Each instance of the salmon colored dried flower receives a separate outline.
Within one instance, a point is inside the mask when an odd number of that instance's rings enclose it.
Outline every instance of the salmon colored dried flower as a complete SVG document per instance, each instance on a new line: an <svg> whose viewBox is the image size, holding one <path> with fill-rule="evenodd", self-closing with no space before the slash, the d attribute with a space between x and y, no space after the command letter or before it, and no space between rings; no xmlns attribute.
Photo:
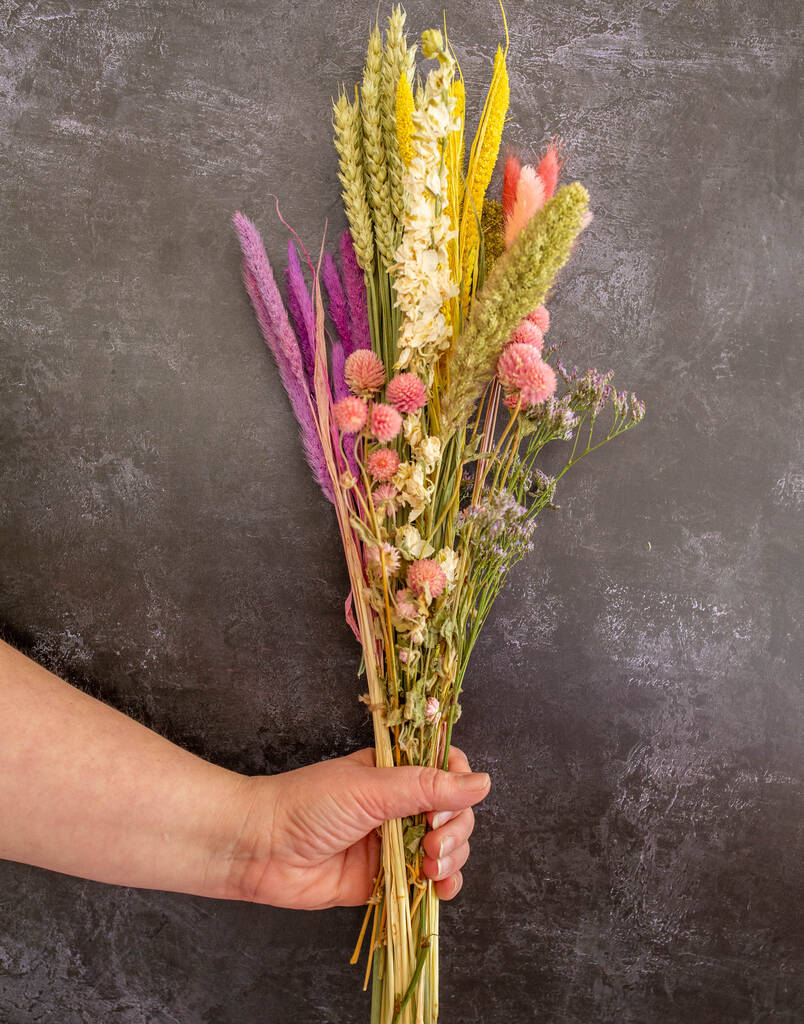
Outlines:
<svg viewBox="0 0 804 1024"><path fill-rule="evenodd" d="M515 203L518 182L521 170L521 164L515 155L510 155L505 164L502 194L502 201L503 213L506 220L511 216Z"/></svg>
<svg viewBox="0 0 804 1024"><path fill-rule="evenodd" d="M507 248L511 246L519 233L535 214L545 205L545 189L543 181L531 165L525 165L521 169L517 185L516 197L514 205L510 214L505 221L505 244Z"/></svg>
<svg viewBox="0 0 804 1024"><path fill-rule="evenodd" d="M374 490L373 495L373 503L376 510L389 516L393 515L397 509L399 502L398 498L399 493L396 487L391 483L383 483Z"/></svg>
<svg viewBox="0 0 804 1024"><path fill-rule="evenodd" d="M550 326L550 313L544 305L540 305L527 316L527 320L534 324L538 327L542 334L546 334Z"/></svg>
<svg viewBox="0 0 804 1024"><path fill-rule="evenodd" d="M402 425L402 420L399 412L393 406L379 402L373 406L371 413L371 432L377 440L384 443L393 440L400 432Z"/></svg>
<svg viewBox="0 0 804 1024"><path fill-rule="evenodd" d="M334 417L339 430L345 433L357 433L366 425L368 411L366 403L363 399L352 396L347 396L335 404L333 408Z"/></svg>
<svg viewBox="0 0 804 1024"><path fill-rule="evenodd" d="M415 599L408 588L402 588L395 594L395 604L397 613L403 618L410 619L414 619L418 616L419 612Z"/></svg>
<svg viewBox="0 0 804 1024"><path fill-rule="evenodd" d="M504 390L509 393L506 399L506 404L510 408L515 407L518 400L525 407L537 404L552 395L556 388L556 377L552 368L542 360L539 353L533 345L516 343L506 347L500 355L497 365L497 375Z"/></svg>
<svg viewBox="0 0 804 1024"><path fill-rule="evenodd" d="M368 546L365 550L365 558L367 567L381 573L384 566L386 576L394 576L399 570L401 563L400 551L388 542L384 542L379 546Z"/></svg>
<svg viewBox="0 0 804 1024"><path fill-rule="evenodd" d="M511 336L510 343L525 344L532 346L541 353L543 346L544 339L542 331L533 323L529 319L524 319L514 330Z"/></svg>
<svg viewBox="0 0 804 1024"><path fill-rule="evenodd" d="M367 464L370 475L377 481L386 481L391 479L398 469L400 461L399 456L393 449L385 448L379 448L372 452L368 457Z"/></svg>
<svg viewBox="0 0 804 1024"><path fill-rule="evenodd" d="M564 161L561 155L561 142L552 142L537 166L537 172L543 183L545 200L549 200L555 192L560 171Z"/></svg>
<svg viewBox="0 0 804 1024"><path fill-rule="evenodd" d="M427 404L427 394L425 386L421 379L414 373L404 372L393 377L386 388L386 400L402 413L408 414L417 412Z"/></svg>
<svg viewBox="0 0 804 1024"><path fill-rule="evenodd" d="M443 569L439 563L432 559L425 558L413 562L408 569L407 578L408 587L413 593L419 595L428 593L432 599L439 597L446 587L447 579Z"/></svg>
<svg viewBox="0 0 804 1024"><path fill-rule="evenodd" d="M368 397L377 392L385 382L385 372L383 363L375 353L366 349L361 349L351 353L345 361L344 370L345 381L353 394Z"/></svg>
<svg viewBox="0 0 804 1024"><path fill-rule="evenodd" d="M425 716L428 722L432 723L438 715L440 707L438 699L434 697L429 697L426 702L425 709Z"/></svg>

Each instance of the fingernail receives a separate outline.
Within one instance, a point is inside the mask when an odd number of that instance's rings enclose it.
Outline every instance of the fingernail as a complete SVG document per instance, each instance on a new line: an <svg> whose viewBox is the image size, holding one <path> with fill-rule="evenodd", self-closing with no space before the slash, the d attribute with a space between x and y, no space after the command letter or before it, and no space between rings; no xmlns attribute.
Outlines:
<svg viewBox="0 0 804 1024"><path fill-rule="evenodd" d="M455 812L447 811L441 811L434 814L432 821L432 828L436 829L445 824L455 816Z"/></svg>
<svg viewBox="0 0 804 1024"><path fill-rule="evenodd" d="M490 782L490 776L486 773L462 773L456 775L456 782L459 787L467 791L479 792L487 788Z"/></svg>
<svg viewBox="0 0 804 1024"><path fill-rule="evenodd" d="M448 853L452 852L456 844L455 837L447 835L441 842L438 853L439 858L441 858Z"/></svg>

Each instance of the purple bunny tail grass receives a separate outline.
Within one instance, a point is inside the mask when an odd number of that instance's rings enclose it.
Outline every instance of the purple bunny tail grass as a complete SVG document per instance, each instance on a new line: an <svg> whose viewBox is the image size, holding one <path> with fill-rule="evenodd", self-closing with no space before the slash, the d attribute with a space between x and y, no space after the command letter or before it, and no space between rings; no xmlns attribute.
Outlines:
<svg viewBox="0 0 804 1024"><path fill-rule="evenodd" d="M312 301L305 282L303 272L293 240L288 239L288 264L286 272L287 298L289 312L294 323L307 379L311 390L312 388L315 364L315 327Z"/></svg>
<svg viewBox="0 0 804 1024"><path fill-rule="evenodd" d="M328 252L324 255L322 275L329 301L329 312L345 354L352 351L351 340L351 331L347 301L339 273L332 254Z"/></svg>
<svg viewBox="0 0 804 1024"><path fill-rule="evenodd" d="M233 222L239 238L245 264L249 269L265 308L266 313L277 348L281 351L294 373L300 380L304 381L304 370L298 343L291 326L258 230L250 220L238 211L234 214Z"/></svg>
<svg viewBox="0 0 804 1024"><path fill-rule="evenodd" d="M345 354L343 345L337 340L332 346L331 356L332 360L331 383L334 402L350 395L350 391L345 381ZM361 481L361 472L354 453L354 447L356 435L352 434L343 434L343 449L346 459L347 466L356 480Z"/></svg>
<svg viewBox="0 0 804 1024"><path fill-rule="evenodd" d="M334 491L310 402L308 389L297 344L278 293L269 263L256 228L241 214L236 214L235 223L243 251L243 279L264 338L277 364L281 380L300 428L305 455L315 478L327 498L334 503ZM260 279L255 272L255 268L260 271Z"/></svg>
<svg viewBox="0 0 804 1024"><path fill-rule="evenodd" d="M350 232L346 230L342 235L340 241L341 262L351 326L351 350L346 351L347 357L352 351L371 348L371 338L368 319L364 274L357 261Z"/></svg>
<svg viewBox="0 0 804 1024"><path fill-rule="evenodd" d="M341 342L335 341L332 346L331 354L333 399L336 402L345 397L350 393L345 381L345 354L344 347Z"/></svg>
<svg viewBox="0 0 804 1024"><path fill-rule="evenodd" d="M334 492L323 449L310 404L306 381L300 378L288 361L281 347L277 345L271 318L261 296L254 275L244 259L243 264L243 279L254 308L260 328L277 364L281 380L300 428L302 443L306 458L316 480L328 500L334 503Z"/></svg>

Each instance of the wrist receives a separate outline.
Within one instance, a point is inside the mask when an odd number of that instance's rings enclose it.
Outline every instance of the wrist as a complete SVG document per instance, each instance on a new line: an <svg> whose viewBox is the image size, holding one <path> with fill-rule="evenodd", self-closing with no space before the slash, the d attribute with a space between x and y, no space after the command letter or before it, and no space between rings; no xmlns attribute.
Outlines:
<svg viewBox="0 0 804 1024"><path fill-rule="evenodd" d="M207 895L232 900L268 902L262 895L268 890L267 878L272 858L272 837L275 812L275 783L271 777L235 775L227 802L223 830L214 841Z"/></svg>

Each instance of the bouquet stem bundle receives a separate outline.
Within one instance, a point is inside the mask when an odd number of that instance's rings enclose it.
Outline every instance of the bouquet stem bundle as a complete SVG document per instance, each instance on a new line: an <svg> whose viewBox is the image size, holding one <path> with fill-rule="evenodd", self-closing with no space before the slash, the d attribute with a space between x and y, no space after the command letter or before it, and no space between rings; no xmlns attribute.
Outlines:
<svg viewBox="0 0 804 1024"><path fill-rule="evenodd" d="M529 552L538 513L553 508L557 481L581 458L642 420L645 406L632 394L613 389L610 372L567 370L545 339L551 319L543 302L590 219L587 191L577 182L558 188L562 147L550 144L535 167L510 156L505 166L501 204L486 196L498 158L509 97L506 46L498 48L477 132L465 160L465 86L447 37L435 29L422 33L422 55L436 65L416 79L415 50L406 43L404 11L393 8L384 39L377 25L370 35L362 80L351 101L343 91L333 105L333 123L348 230L340 241L340 269L331 253L322 252L308 288L294 244L289 243L286 312L256 226L239 212L234 218L243 254L243 279L298 421L308 463L337 515L351 587L345 613L361 648L378 766L411 765L446 768L464 679L474 645L511 568ZM371 1024L435 1024L439 1015L439 903L434 884L422 871L426 817L421 815L382 825L382 857L351 963L367 948L364 987L372 985ZM565 467L553 478L536 465L541 451L552 442L573 442ZM605 432L599 424L605 408L613 412ZM321 283L328 297L329 331Z"/></svg>

